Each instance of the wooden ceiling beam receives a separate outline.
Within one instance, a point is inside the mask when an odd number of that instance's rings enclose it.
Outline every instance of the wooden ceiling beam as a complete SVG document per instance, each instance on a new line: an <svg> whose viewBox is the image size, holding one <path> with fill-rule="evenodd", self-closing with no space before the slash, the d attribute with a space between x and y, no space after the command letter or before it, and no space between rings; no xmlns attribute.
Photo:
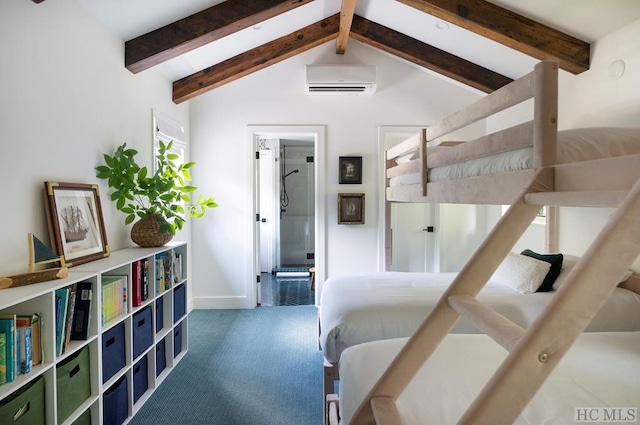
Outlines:
<svg viewBox="0 0 640 425"><path fill-rule="evenodd" d="M589 69L590 61L590 44L530 19L483 0L396 0L402 3L495 41L540 60L548 59L557 60L561 68L574 74L578 74Z"/></svg>
<svg viewBox="0 0 640 425"><path fill-rule="evenodd" d="M336 38L339 32L340 13L329 17L290 34L277 39L181 79L173 82L173 99L174 103L180 103L211 90L277 63Z"/></svg>
<svg viewBox="0 0 640 425"><path fill-rule="evenodd" d="M252 26L278 15L308 3L313 0L227 0L221 3L143 35L125 42L125 65L132 73L137 73L168 60L236 32Z"/></svg>
<svg viewBox="0 0 640 425"><path fill-rule="evenodd" d="M340 15L340 24L339 33L336 46L336 54L345 54L353 18L355 11L356 0L342 0L342 3Z"/></svg>
<svg viewBox="0 0 640 425"><path fill-rule="evenodd" d="M462 83L487 93L491 92L513 81L509 78L429 45L359 16L355 15L351 29L351 38L394 55Z"/></svg>

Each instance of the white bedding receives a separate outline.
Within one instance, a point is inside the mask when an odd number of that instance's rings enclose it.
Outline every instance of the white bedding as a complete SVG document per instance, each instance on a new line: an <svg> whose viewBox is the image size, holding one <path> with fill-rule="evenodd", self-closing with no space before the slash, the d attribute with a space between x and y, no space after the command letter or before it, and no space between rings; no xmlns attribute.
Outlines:
<svg viewBox="0 0 640 425"><path fill-rule="evenodd" d="M582 128L558 132L558 163L567 163L585 161L609 157L640 153L640 129L628 128ZM428 182L434 182L471 177L530 169L533 167L533 157L532 148L522 148L514 150L428 170ZM403 185L421 184L421 173L413 173L392 178L389 183L391 187Z"/></svg>
<svg viewBox="0 0 640 425"><path fill-rule="evenodd" d="M551 375L516 422L521 425L564 425L574 423L574 408L640 407L640 332L583 333ZM415 425L427 423L442 425L455 423L480 391L507 353L504 349L485 335L449 334L398 399L397 404L405 425ZM348 348L343 354L340 364L340 402L341 424L348 424L359 404L406 341L402 338L368 343ZM639 420L637 415L632 422Z"/></svg>
<svg viewBox="0 0 640 425"><path fill-rule="evenodd" d="M370 341L410 336L429 313L457 274L453 273L373 272L332 277L323 284L319 313L320 327L320 344L326 359L334 363L339 361L342 353L347 347ZM480 293L479 299L521 326L526 327L534 320L555 292L521 294L497 282L489 282ZM640 330L640 295L626 289L616 288L603 307L588 327L587 331ZM479 333L473 324L461 319L451 331L457 333Z"/></svg>

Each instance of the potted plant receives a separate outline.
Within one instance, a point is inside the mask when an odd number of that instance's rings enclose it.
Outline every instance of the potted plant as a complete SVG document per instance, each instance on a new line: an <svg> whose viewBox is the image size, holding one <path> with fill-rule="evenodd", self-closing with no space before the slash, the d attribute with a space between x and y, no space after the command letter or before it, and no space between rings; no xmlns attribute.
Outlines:
<svg viewBox="0 0 640 425"><path fill-rule="evenodd" d="M101 165L96 168L98 178L107 180L109 187L113 190L110 197L116 204L117 209L126 214L125 224L130 224L139 218L131 230L131 239L140 246L162 246L172 239L176 231L183 228L187 216L197 218L202 217L207 209L218 207L212 197L204 199L200 194L194 204L190 196L197 188L189 184L191 177L190 171L196 162L189 162L177 165L175 161L180 157L171 151L172 141L167 144L160 141L160 147L155 158L157 166L155 171L152 175L146 166L140 167L135 160L136 150L128 148L125 143L118 147L113 155L104 154L105 165Z"/></svg>

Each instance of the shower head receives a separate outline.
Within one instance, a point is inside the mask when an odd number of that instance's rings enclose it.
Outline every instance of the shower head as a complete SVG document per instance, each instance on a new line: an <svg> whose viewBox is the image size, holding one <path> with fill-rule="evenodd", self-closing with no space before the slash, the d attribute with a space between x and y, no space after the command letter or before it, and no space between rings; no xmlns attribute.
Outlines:
<svg viewBox="0 0 640 425"><path fill-rule="evenodd" d="M298 173L299 171L299 169L296 169L284 175L283 178L285 178L294 173Z"/></svg>

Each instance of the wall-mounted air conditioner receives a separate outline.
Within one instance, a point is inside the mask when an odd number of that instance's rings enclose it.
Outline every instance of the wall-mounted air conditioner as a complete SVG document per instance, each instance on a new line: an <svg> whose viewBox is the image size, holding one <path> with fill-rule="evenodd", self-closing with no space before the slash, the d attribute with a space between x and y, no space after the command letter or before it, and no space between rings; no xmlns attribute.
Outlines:
<svg viewBox="0 0 640 425"><path fill-rule="evenodd" d="M375 66L358 65L306 65L306 78L305 91L307 94L328 95L352 95L356 94L365 95L370 95L374 93L376 89L376 70Z"/></svg>

